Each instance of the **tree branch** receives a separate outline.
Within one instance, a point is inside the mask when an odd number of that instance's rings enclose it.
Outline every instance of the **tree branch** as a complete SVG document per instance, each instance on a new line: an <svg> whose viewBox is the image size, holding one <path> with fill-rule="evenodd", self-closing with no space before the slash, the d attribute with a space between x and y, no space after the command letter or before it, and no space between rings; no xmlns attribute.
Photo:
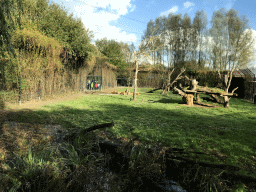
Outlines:
<svg viewBox="0 0 256 192"><path fill-rule="evenodd" d="M234 91L238 89L240 87L237 87L233 89L231 93L234 94Z"/></svg>
<svg viewBox="0 0 256 192"><path fill-rule="evenodd" d="M90 132L91 131L95 131L93 130L104 128L113 127L114 126L114 122L110 123L108 123L96 125L89 128L85 129L81 131L80 130L80 134L84 134Z"/></svg>

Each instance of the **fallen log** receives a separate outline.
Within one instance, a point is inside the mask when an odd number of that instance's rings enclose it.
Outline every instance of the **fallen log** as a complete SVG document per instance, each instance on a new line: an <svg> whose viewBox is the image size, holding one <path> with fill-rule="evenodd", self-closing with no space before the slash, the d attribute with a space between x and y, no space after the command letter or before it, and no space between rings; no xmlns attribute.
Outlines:
<svg viewBox="0 0 256 192"><path fill-rule="evenodd" d="M197 92L202 93L204 93L208 95L212 98L212 101L218 103L223 104L223 101L217 96L222 94L220 93L213 93L212 90L206 87L201 88L197 89Z"/></svg>
<svg viewBox="0 0 256 192"><path fill-rule="evenodd" d="M190 90L186 90L180 89L176 87L174 87L173 90L179 94L181 96L182 96L183 101L186 103L188 104L186 105L193 106L194 93L196 93L196 91Z"/></svg>
<svg viewBox="0 0 256 192"><path fill-rule="evenodd" d="M179 89L176 87L174 87L173 90L177 92L177 93L183 97L186 97L187 95L184 91Z"/></svg>
<svg viewBox="0 0 256 192"><path fill-rule="evenodd" d="M153 93L153 92L161 89L163 88L157 88L155 89L154 89L150 91L146 92L149 93Z"/></svg>
<svg viewBox="0 0 256 192"><path fill-rule="evenodd" d="M207 95L212 96L210 97L214 99L213 100L220 104L223 104L223 101L215 94L209 94Z"/></svg>
<svg viewBox="0 0 256 192"><path fill-rule="evenodd" d="M196 164L202 167L209 167L214 168L231 171L230 173L224 172L222 172L219 176L220 179L224 179L234 183L239 180L243 182L245 184L256 183L256 179L254 177L242 175L235 173L232 172L235 171L240 171L240 168L235 166L222 164L216 164L196 161L175 155L171 154L174 153L192 153L209 155L203 152L185 152L184 149L176 148L170 148L166 150L165 150L164 154L163 159L158 162L161 164L165 164L166 170L166 174L168 173L167 177L168 176L173 173L175 176L180 175L184 172L184 169L190 172L190 168L191 164L192 166ZM100 150L103 152L109 151L113 156L117 156L118 157L113 157L112 164L113 162L113 167L118 167L118 171L117 172L123 171L125 172L128 168L128 164L130 160L130 156L125 156L125 154L119 152L118 148L122 146L114 144L113 144L109 142L105 142L100 144L99 143ZM156 152L154 148L145 148L146 151L153 154ZM160 148L157 153L157 154L161 154L162 149ZM118 164L120 164L122 168L119 168ZM178 160L178 165L176 164L176 160ZM97 150L97 147L95 147L95 150ZM137 149L140 150L140 148ZM135 146L138 147L140 146Z"/></svg>
<svg viewBox="0 0 256 192"><path fill-rule="evenodd" d="M175 159L184 161L189 164L198 164L199 166L206 167L217 168L222 169L226 169L234 171L240 171L240 168L235 166L222 164L217 164L204 162L200 162L196 160L192 160L187 158L185 158L177 155L169 154L173 152L169 152L168 154L167 152L167 157L172 158L170 159ZM200 154L202 153L197 152L196 153L196 154ZM194 153L196 152L187 152L190 153ZM180 152L183 153L185 152Z"/></svg>
<svg viewBox="0 0 256 192"><path fill-rule="evenodd" d="M181 68L181 71L175 79L171 82L170 82L166 85L164 85L162 89L163 89L162 94L165 94L167 90L168 90L173 87L174 83L175 83L179 80L182 79L182 73L184 73L186 69L184 68L185 67ZM173 72L174 70L174 68L170 74L170 76ZM189 78L187 76L184 77Z"/></svg>
<svg viewBox="0 0 256 192"><path fill-rule="evenodd" d="M110 123L107 123L96 125L86 129L80 131L80 134L84 134L89 132L92 131L103 128L107 128L112 127L114 126L114 122Z"/></svg>

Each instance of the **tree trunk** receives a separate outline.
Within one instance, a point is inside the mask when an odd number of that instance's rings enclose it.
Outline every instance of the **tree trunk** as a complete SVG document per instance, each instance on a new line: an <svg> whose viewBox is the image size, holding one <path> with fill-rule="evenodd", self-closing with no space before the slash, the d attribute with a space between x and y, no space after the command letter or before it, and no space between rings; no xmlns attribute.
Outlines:
<svg viewBox="0 0 256 192"><path fill-rule="evenodd" d="M171 79L171 74L173 73L168 73L168 83L170 83ZM168 93L170 91L170 87L168 87L167 89Z"/></svg>
<svg viewBox="0 0 256 192"><path fill-rule="evenodd" d="M168 82L165 87L163 87L162 95L163 94L166 92L168 88L172 87L175 82L178 82L176 81L182 78L181 75L181 74L185 72L185 68L182 68L180 73L175 79L173 82ZM170 73L171 74L167 74L169 75L169 78L172 74L174 70L174 68Z"/></svg>
<svg viewBox="0 0 256 192"><path fill-rule="evenodd" d="M229 100L228 96L224 96L223 99L224 97L224 104L223 104L225 108L229 108Z"/></svg>
<svg viewBox="0 0 256 192"><path fill-rule="evenodd" d="M178 92L179 95L182 96L182 100L185 101L183 102L190 106L193 106L193 102L194 94L187 94L181 90L176 87L172 88L174 89L174 91Z"/></svg>
<svg viewBox="0 0 256 192"><path fill-rule="evenodd" d="M190 90L195 91L197 89L198 81L195 80L197 79L192 79L190 85Z"/></svg>
<svg viewBox="0 0 256 192"><path fill-rule="evenodd" d="M196 99L197 103L201 103L200 97L198 92L197 94L196 92Z"/></svg>
<svg viewBox="0 0 256 192"><path fill-rule="evenodd" d="M134 85L133 100L134 102L136 99L137 85L137 81L138 67L138 63L135 57L135 63L136 67L135 74Z"/></svg>
<svg viewBox="0 0 256 192"><path fill-rule="evenodd" d="M210 95L212 99L213 97L214 101L215 101L220 104L223 104L223 102L217 95L213 94L209 94L209 97Z"/></svg>
<svg viewBox="0 0 256 192"><path fill-rule="evenodd" d="M186 103L187 105L192 106L193 106L193 101L194 95L192 94L187 94L187 96L185 97L183 97L183 99Z"/></svg>

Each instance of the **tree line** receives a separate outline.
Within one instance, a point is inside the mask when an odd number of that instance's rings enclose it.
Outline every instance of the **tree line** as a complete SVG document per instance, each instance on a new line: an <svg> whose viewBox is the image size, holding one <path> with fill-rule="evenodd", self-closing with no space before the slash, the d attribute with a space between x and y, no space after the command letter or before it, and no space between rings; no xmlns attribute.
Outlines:
<svg viewBox="0 0 256 192"><path fill-rule="evenodd" d="M1 77L5 72L5 76L14 81L18 80L12 78L13 71L20 72L18 55L22 55L31 58L30 60L23 60L23 63L39 63L34 61L36 54L41 66L39 70L43 70L47 63L54 63L49 69L55 66L77 68L84 66L86 62L98 56L107 58L108 62L118 67L119 70L118 75L128 75L126 69L133 67L135 54L133 45L126 43L108 39L107 38L96 40L95 45L91 44L93 37L93 32L85 28L81 20L68 13L64 7L54 3L49 4L49 0L0 0L0 25L1 29L0 34L0 65ZM143 56L147 55L151 57L153 64L161 66L166 65L170 68L179 68L184 67L195 70L211 69L216 70L230 70L239 67L247 66L250 61L254 58L254 40L247 16L239 16L238 11L231 9L229 10L221 9L214 12L210 24L204 10L197 11L192 21L188 14L183 15L170 13L168 16L162 16L149 21L142 37L142 41L137 52ZM60 59L60 54L65 55L64 59ZM25 64L23 67L34 67ZM43 50L51 50L51 52L46 52ZM137 59L141 55L136 55Z"/></svg>
<svg viewBox="0 0 256 192"><path fill-rule="evenodd" d="M200 70L204 69L223 70L230 70L236 67L245 67L254 57L254 40L252 31L249 25L249 19L245 16L239 16L239 12L233 9L227 10L223 8L214 12L210 23L208 23L207 15L204 10L197 11L193 20L190 17L187 13L183 16L180 14L176 14L171 13L167 16L162 16L148 22L147 27L143 35L143 40L147 40L152 36L158 36L157 41L151 49L157 50L155 49L162 44L161 49L151 52L153 64L165 64L169 67L185 67L188 69Z"/></svg>

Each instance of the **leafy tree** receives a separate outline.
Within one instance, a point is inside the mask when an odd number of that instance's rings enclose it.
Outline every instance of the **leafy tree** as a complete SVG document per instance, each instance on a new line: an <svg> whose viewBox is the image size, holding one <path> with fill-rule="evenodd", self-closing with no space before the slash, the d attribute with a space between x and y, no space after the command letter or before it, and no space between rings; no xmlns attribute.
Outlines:
<svg viewBox="0 0 256 192"><path fill-rule="evenodd" d="M248 24L248 20L245 16L243 17L239 17L238 12L233 9L227 11L224 9L218 10L220 11L215 11L212 20L212 24L211 33L213 40L213 53L212 57L213 61L213 67L218 70L228 70L228 74L222 74L218 73L223 82L223 89L227 94L231 83L233 71L241 67L245 67L253 60L254 56L254 45L255 41L253 37L253 33ZM230 98L225 95L224 100L228 108L228 102ZM220 65L217 65L219 61Z"/></svg>
<svg viewBox="0 0 256 192"><path fill-rule="evenodd" d="M105 37L104 39L98 40L95 43L98 49L102 54L108 58L110 63L121 69L123 69L127 67L127 63L125 62L126 58L125 52L128 51L129 51L129 46L123 43L119 43L114 40L107 40ZM127 56L128 58L128 55Z"/></svg>
<svg viewBox="0 0 256 192"><path fill-rule="evenodd" d="M225 9L221 9L214 12L211 20L212 26L210 30L210 34L212 39L211 45L212 43L212 55L211 57L213 61L213 68L216 69L220 69L222 70L226 68L226 64L224 59L223 61L223 55L225 47L226 46L227 48L227 41L228 37L226 21L225 19L226 11Z"/></svg>
<svg viewBox="0 0 256 192"><path fill-rule="evenodd" d="M73 63L73 68L78 68L83 65L85 60L88 59L93 55L97 55L97 49L90 42L93 36L92 32L85 28L81 20L81 19L74 18L73 14L68 14L64 7L61 6L54 3L41 11L41 15L42 19L38 20L38 25L43 32L48 36L53 37L58 40L61 44L65 46L69 52L74 56L70 59L70 63Z"/></svg>
<svg viewBox="0 0 256 192"><path fill-rule="evenodd" d="M1 0L0 3L0 29L1 27L0 34L0 39L1 55L6 50L12 53L14 53L14 50L12 49L11 42L11 31L14 28L13 23L9 22L12 20L11 16L11 12L13 5L13 0Z"/></svg>
<svg viewBox="0 0 256 192"><path fill-rule="evenodd" d="M225 9L220 9L222 10L215 11L213 15L212 21L212 29L211 27L210 32L212 39L212 53L213 68L217 70L234 70L240 67L245 67L253 59L254 55L253 44L254 46L254 40L252 32L248 23L248 19L245 17L239 17L238 12L232 9L227 12Z"/></svg>

